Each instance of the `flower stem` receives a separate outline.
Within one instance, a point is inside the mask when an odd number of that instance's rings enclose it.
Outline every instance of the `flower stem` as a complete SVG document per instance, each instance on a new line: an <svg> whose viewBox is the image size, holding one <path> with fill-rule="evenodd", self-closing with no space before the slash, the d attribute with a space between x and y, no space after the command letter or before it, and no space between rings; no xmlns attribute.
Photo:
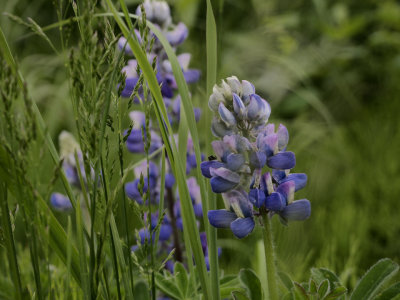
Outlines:
<svg viewBox="0 0 400 300"><path fill-rule="evenodd" d="M278 300L278 292L277 288L276 275L275 260L273 242L272 231L270 221L267 213L263 213L263 223L264 227L263 232L264 248L265 254L266 268L268 288L269 296L267 299L274 300Z"/></svg>

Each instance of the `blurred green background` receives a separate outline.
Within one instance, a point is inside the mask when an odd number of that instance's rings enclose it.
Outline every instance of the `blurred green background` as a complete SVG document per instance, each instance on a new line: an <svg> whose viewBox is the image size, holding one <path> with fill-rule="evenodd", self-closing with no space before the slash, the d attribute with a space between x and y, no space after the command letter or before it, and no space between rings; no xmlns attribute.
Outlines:
<svg viewBox="0 0 400 300"><path fill-rule="evenodd" d="M271 122L285 123L291 135L289 149L297 154L297 165L294 171L308 173L308 186L295 197L309 199L312 204L312 216L308 221L283 227L277 221L274 227L279 267L299 281L308 278L310 266L326 267L338 272L347 286L353 286L357 277L379 258L389 257L400 263L400 117L400 3L393 1L258 0L248 1L213 1L218 28L219 54L219 78L235 75L254 83L258 94L269 100L272 107ZM67 72L64 66L69 53L55 54L47 42L36 35L29 35L30 29L2 14L0 22L28 84L30 95L38 104L55 141L61 129L74 130L72 108L69 101ZM175 21L184 21L190 29L189 39L179 51L192 53L192 67L198 67L205 75L205 1L195 0L170 1ZM226 273L235 272L242 267L251 265L258 269L258 243L261 233L253 234L244 241L235 240L229 231L219 231L219 244L223 249L221 264ZM29 16L42 26L58 21L53 1L0 0L1 10L18 16L25 20ZM193 90L196 102L206 110L205 79L204 75L202 80ZM57 30L47 32L56 48L61 49ZM129 7L133 13L139 1L129 1ZM72 29L71 46L75 42ZM210 128L207 124L202 123L202 128Z"/></svg>

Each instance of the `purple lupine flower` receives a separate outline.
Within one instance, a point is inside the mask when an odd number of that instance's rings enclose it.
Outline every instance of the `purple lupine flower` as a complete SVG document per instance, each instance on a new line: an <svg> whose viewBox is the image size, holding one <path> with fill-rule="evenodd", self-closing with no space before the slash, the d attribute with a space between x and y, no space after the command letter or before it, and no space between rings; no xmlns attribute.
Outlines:
<svg viewBox="0 0 400 300"><path fill-rule="evenodd" d="M145 194L150 187L150 199L151 203L158 203L159 199L159 188L158 167L154 163L150 161L149 164L149 174L147 174L147 163L143 162L135 171L135 175L136 179L134 181L130 182L125 185L125 190L126 194L130 199L134 200L140 204L143 204L143 199L139 189L140 177L143 176L143 194Z"/></svg>
<svg viewBox="0 0 400 300"><path fill-rule="evenodd" d="M209 256L208 250L207 237L205 232L201 232L200 235L200 239L203 252L207 269L209 272L210 267ZM218 247L217 251L218 257L221 255L222 251L220 247Z"/></svg>
<svg viewBox="0 0 400 300"><path fill-rule="evenodd" d="M215 85L209 100L209 107L215 114L211 128L214 135L222 140L213 141L212 145L216 158L201 164L202 175L210 179L211 189L216 193L222 193L226 209L208 211L208 217L211 225L218 228L230 228L236 237L241 238L248 235L254 228L254 216L278 214L283 224L293 220L305 220L310 216L311 210L310 202L306 199L294 200L294 192L304 187L307 181L307 176L302 173L289 173L296 163L295 153L287 151L289 136L287 128L281 124L275 132L275 124L267 124L268 119L271 111L268 103L255 93L255 88L249 81L240 81L234 76L223 80L221 86ZM272 168L272 176L270 172L262 174L264 167Z"/></svg>
<svg viewBox="0 0 400 300"><path fill-rule="evenodd" d="M303 173L295 173L289 174L288 170L273 170L272 172L272 176L277 183L280 184L289 181L294 181L295 185L295 191L297 191L305 187L305 186L307 182L307 175Z"/></svg>
<svg viewBox="0 0 400 300"><path fill-rule="evenodd" d="M145 127L145 113L138 111L132 111L129 115L133 122L133 126L131 131L127 139L126 144L128 151L135 153L144 153L145 149L144 148L145 146L143 140L142 130L144 130L145 138L147 138L147 131ZM151 153L158 149L162 146L162 141L158 134L151 130L150 129L151 140L149 152Z"/></svg>
<svg viewBox="0 0 400 300"><path fill-rule="evenodd" d="M64 212L72 210L73 207L71 202L69 198L66 196L60 193L52 193L51 197L50 198L50 203L55 210L59 211Z"/></svg>
<svg viewBox="0 0 400 300"><path fill-rule="evenodd" d="M202 174L206 177L211 179L210 183L213 191L216 193L221 193L226 192L238 186L242 180L243 174L247 174L251 172L246 162L246 152L250 149L251 145L247 139L239 135L232 135L230 136L225 136L222 141L213 141L212 146L216 155L218 160L214 160L203 162L201 165Z"/></svg>
<svg viewBox="0 0 400 300"><path fill-rule="evenodd" d="M146 14L146 19L153 23L154 23L164 28L169 26L171 22L171 17L169 5L164 1L153 1L145 0L142 4ZM141 6L138 6L136 10L136 14L139 16L143 15L142 14Z"/></svg>
<svg viewBox="0 0 400 300"><path fill-rule="evenodd" d="M180 119L181 103L181 99L179 94L173 101L170 101L170 105L169 105L171 107L170 118L169 118L171 123L179 123ZM193 109L195 117L196 122L198 122L200 120L201 114L201 109L197 107L194 107ZM169 107L168 106L168 105L165 106Z"/></svg>
<svg viewBox="0 0 400 300"><path fill-rule="evenodd" d="M184 42L188 35L188 28L182 23L175 25L171 23L170 9L167 3L163 1L146 1L142 4L146 12L146 18L159 28L171 45L172 47L176 47ZM151 53L148 53L148 59L151 64L156 57L156 76L159 84L161 84L161 91L164 98L172 98L177 88L177 84L173 74L171 65L160 42L154 34L150 32L151 37L155 37L155 42L151 49ZM121 97L130 97L139 79L139 74L137 74L137 61L133 59L128 61L128 65L124 67L122 71L126 76L125 86L121 93ZM184 53L177 57L187 83L193 83L199 80L200 75L200 71L196 69L189 69L190 58L190 54ZM133 55L131 48L128 46L126 37L121 37L118 42L118 46L121 50L124 49L126 54ZM141 44L142 42L139 31L135 30L136 37ZM139 6L135 12L141 17L141 7ZM135 102L139 104L139 99L135 97ZM143 92L140 88L139 95ZM150 52L150 47L147 51Z"/></svg>
<svg viewBox="0 0 400 300"><path fill-rule="evenodd" d="M202 204L201 197L200 188L195 177L191 177L186 180L190 196L192 201L194 212L197 217L202 217L203 213L202 212Z"/></svg>
<svg viewBox="0 0 400 300"><path fill-rule="evenodd" d="M279 215L285 225L288 221L303 220L307 219L311 213L311 206L308 200L305 199L294 201L294 195L296 188L299 189L305 186L304 174L292 174L296 176L288 177L291 179L277 181L268 171L261 178L259 187L252 186L249 193L249 199L252 204L258 208L263 207L270 211ZM279 172L275 172L276 175Z"/></svg>
<svg viewBox="0 0 400 300"><path fill-rule="evenodd" d="M60 157L63 161L62 165L69 183L79 188L81 187L77 166L79 165L81 174L84 182L86 183L87 179L85 168L84 166L83 155L79 145L72 134L66 131L62 131L59 136ZM95 169L91 168L91 176L94 180L94 170ZM75 159L75 151L78 157L78 163Z"/></svg>
<svg viewBox="0 0 400 300"><path fill-rule="evenodd" d="M170 238L172 234L172 228L169 220L167 216L164 216L161 222L159 229L159 243L161 244L168 241ZM141 228L138 232L139 240L141 245L145 244L147 242L145 241L150 241L150 232L148 228ZM158 224L158 213L153 213L151 216L151 220L150 229L153 235L152 234L153 243L155 240L155 229ZM139 246L135 245L131 247L132 252L137 250ZM145 215L145 220L147 217L147 215Z"/></svg>
<svg viewBox="0 0 400 300"><path fill-rule="evenodd" d="M280 170L292 169L295 165L296 161L294 152L286 151L285 152L289 138L288 131L284 125L280 124L278 129L275 134L275 124L269 124L259 131L257 136L256 143L257 153L261 153L265 157L265 161L268 166L273 169L282 169Z"/></svg>
<svg viewBox="0 0 400 300"><path fill-rule="evenodd" d="M253 209L251 204L248 198L248 194L242 190L232 190L232 191L222 194L225 203L226 209L214 210L210 210L208 213L208 218L211 225L217 228L230 228L235 236L239 238L244 238L253 231L255 224L253 217Z"/></svg>
<svg viewBox="0 0 400 300"><path fill-rule="evenodd" d="M213 89L213 93L208 100L209 107L216 115L212 123L212 131L215 136L220 137L236 133L251 137L256 135L258 129L263 127L268 120L271 111L269 103L256 94L254 86L249 82L244 79L241 83L237 77L233 76L223 80L221 86L215 85Z"/></svg>

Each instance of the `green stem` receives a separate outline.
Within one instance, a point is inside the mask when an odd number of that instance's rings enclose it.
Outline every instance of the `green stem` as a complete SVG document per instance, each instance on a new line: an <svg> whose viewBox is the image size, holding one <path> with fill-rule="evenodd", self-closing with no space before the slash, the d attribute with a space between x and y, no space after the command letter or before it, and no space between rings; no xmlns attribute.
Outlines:
<svg viewBox="0 0 400 300"><path fill-rule="evenodd" d="M267 213L263 214L263 226L264 224L263 235L265 255L267 278L269 296L268 299L273 300L278 299L278 294L276 278L276 274L275 261L273 241L272 232L270 221Z"/></svg>

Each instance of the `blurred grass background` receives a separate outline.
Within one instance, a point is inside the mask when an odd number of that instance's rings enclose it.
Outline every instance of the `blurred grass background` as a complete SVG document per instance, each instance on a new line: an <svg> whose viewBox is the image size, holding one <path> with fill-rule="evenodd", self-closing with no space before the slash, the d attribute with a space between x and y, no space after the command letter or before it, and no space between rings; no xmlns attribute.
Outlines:
<svg viewBox="0 0 400 300"><path fill-rule="evenodd" d="M259 94L269 101L272 107L272 122L286 124L291 135L289 149L296 153L297 165L294 171L308 173L308 186L296 195L298 199L306 197L312 202L312 217L304 223L292 223L286 228L275 222L275 234L279 265L297 281L307 279L310 266L326 267L338 272L347 285L353 286L357 277L379 258L388 257L400 262L400 143L400 4L395 1L366 1L280 0L224 1L220 0L213 3L219 32L219 78L235 75L254 83ZM1 14L0 23L27 80L30 94L40 107L54 141L62 129L74 131L73 112L69 101L67 72L64 66L69 53L55 54L44 40L34 35L27 36L30 30ZM198 0L170 0L175 21L182 20L190 27L190 35L182 50L192 53L192 66L200 68L205 75L205 2ZM219 243L223 248L221 264L226 273L235 272L242 267L252 265L257 269L257 242L261 235L257 233L240 242L228 232L219 231ZM1 10L25 18L30 17L43 27L58 20L52 1L0 0ZM196 100L206 114L205 76L193 91ZM57 30L47 32L57 49L61 49ZM133 13L139 1L129 1L130 9ZM209 125L202 123L203 134L208 134ZM71 30L71 46L75 42ZM48 179L52 174L43 174Z"/></svg>

